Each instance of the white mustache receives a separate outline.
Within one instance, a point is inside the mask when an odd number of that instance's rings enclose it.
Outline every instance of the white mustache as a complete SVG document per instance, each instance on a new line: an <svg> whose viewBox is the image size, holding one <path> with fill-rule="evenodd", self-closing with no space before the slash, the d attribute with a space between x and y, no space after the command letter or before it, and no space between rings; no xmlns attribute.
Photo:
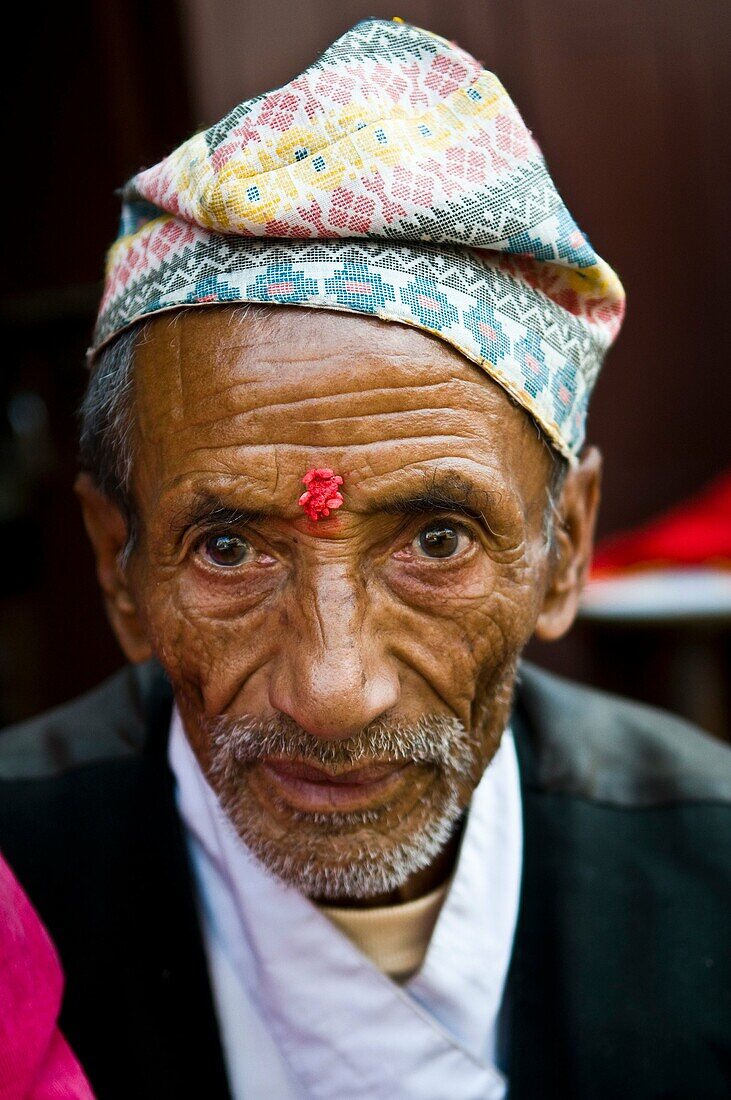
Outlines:
<svg viewBox="0 0 731 1100"><path fill-rule="evenodd" d="M266 757L275 757L328 768L338 767L347 768L369 764L414 762L433 765L453 771L462 771L473 758L474 744L464 725L454 717L429 713L410 723L391 722L381 718L365 727L358 735L338 740L325 740L307 732L288 716L279 715L262 720L246 716L234 719L223 716L214 721L209 728L212 749L211 760L215 773L228 775Z"/></svg>

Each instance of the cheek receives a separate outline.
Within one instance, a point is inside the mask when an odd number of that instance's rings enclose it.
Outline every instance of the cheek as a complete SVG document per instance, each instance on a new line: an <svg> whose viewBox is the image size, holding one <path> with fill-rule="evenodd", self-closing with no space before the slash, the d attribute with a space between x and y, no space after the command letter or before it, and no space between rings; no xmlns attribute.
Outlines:
<svg viewBox="0 0 731 1100"><path fill-rule="evenodd" d="M277 637L271 623L279 616L276 607L277 577L266 573L246 577L229 575L213 578L194 569L159 568L151 571L143 586L141 603L148 637L155 653L177 691L197 709L210 716L223 712L242 683L270 658Z"/></svg>
<svg viewBox="0 0 731 1100"><path fill-rule="evenodd" d="M402 660L426 679L462 720L467 720L476 692L497 679L513 662L532 632L539 606L536 570L523 559L508 564L498 563L482 552L465 568L391 569L387 575L387 623L392 644Z"/></svg>

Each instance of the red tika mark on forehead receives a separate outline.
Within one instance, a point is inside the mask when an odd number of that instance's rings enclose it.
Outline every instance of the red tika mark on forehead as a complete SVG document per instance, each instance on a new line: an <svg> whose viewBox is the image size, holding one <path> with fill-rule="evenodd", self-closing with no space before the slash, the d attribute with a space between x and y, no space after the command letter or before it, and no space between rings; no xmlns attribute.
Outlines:
<svg viewBox="0 0 731 1100"><path fill-rule="evenodd" d="M339 509L344 502L343 497L339 490L339 486L343 485L343 478L335 474L333 470L328 468L313 468L304 475L302 482L307 490L300 496L298 503L314 523L321 517L328 517L330 512Z"/></svg>

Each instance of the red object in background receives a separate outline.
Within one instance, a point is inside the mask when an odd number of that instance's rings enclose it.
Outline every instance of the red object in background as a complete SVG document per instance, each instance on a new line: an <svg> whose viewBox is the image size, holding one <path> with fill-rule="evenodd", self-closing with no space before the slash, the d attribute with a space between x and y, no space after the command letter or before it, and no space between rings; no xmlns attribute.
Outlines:
<svg viewBox="0 0 731 1100"><path fill-rule="evenodd" d="M306 486L306 491L300 496L298 503L314 523L320 518L329 516L331 510L335 510L341 507L344 502L342 494L338 491L343 482L343 477L335 475L333 470L328 468L315 468L308 471L302 479L302 483Z"/></svg>
<svg viewBox="0 0 731 1100"><path fill-rule="evenodd" d="M63 988L63 976L57 955L46 930L6 863L0 857L0 1100L95 1100L87 1080L57 1026Z"/></svg>
<svg viewBox="0 0 731 1100"><path fill-rule="evenodd" d="M656 519L635 530L608 538L597 547L592 564L592 576L597 577L634 569L688 566L705 566L719 568L731 568L731 471L728 471L695 497L676 506Z"/></svg>

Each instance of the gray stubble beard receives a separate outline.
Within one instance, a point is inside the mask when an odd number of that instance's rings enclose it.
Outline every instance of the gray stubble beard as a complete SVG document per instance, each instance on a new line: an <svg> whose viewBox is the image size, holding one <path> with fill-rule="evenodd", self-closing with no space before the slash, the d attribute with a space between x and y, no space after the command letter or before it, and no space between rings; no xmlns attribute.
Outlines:
<svg viewBox="0 0 731 1100"><path fill-rule="evenodd" d="M251 852L268 870L309 897L333 901L346 898L361 899L386 894L403 885L410 876L428 867L440 854L452 837L484 767L482 738L470 733L457 718L431 713L410 724L377 719L355 737L327 741L309 734L285 715L263 720L221 717L205 728L209 748L207 776L226 814ZM406 762L433 768L436 775L423 800L386 832L378 827L392 808L387 804L374 811L311 813L296 811L281 800L276 809L292 824L288 830L268 822L247 781L252 765L266 757L287 759L325 768L354 768L373 764ZM497 747L501 731L491 731L490 741Z"/></svg>

